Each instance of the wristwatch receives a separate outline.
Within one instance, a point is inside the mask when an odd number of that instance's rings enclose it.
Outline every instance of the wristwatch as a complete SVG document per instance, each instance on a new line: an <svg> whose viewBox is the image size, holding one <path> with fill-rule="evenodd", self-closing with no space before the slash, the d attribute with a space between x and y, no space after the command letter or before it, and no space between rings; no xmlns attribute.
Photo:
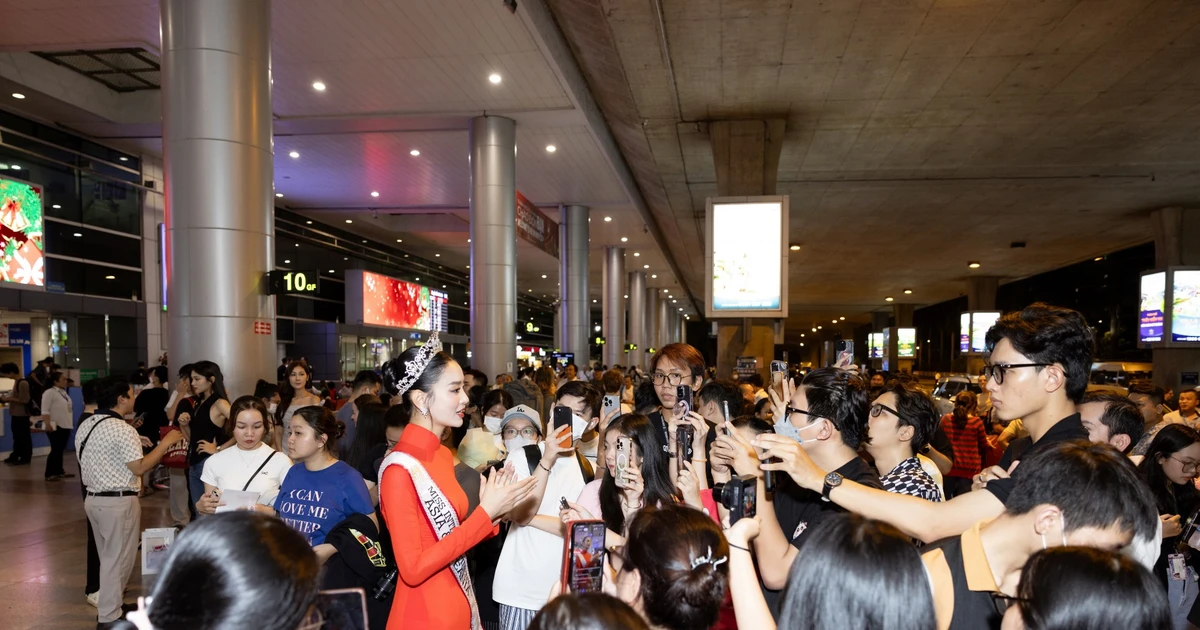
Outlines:
<svg viewBox="0 0 1200 630"><path fill-rule="evenodd" d="M830 501L830 493L832 489L841 485L843 478L838 472L830 472L825 477L822 492L822 497L824 501Z"/></svg>

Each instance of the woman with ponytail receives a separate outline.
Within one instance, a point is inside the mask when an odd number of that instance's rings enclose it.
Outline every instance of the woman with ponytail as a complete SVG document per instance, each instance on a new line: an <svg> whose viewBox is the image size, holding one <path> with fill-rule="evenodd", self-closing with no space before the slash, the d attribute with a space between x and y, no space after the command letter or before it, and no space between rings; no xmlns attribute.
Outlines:
<svg viewBox="0 0 1200 630"><path fill-rule="evenodd" d="M280 384L279 402L274 413L277 438L276 449L290 456L289 448L287 443L289 436L289 424L292 417L298 409L309 406L318 406L322 404L322 400L309 389L312 385L311 371L307 363L303 361L294 361L287 366L288 381Z"/></svg>
<svg viewBox="0 0 1200 630"><path fill-rule="evenodd" d="M421 628L431 630L478 630L482 627L465 553L499 531L495 525L530 494L537 479L534 475L515 482L512 471L499 470L481 482L478 507L467 517L468 498L456 480L453 456L440 440L448 428L461 427L467 402L462 368L443 351L435 333L426 345L411 348L382 368L386 388L399 399L399 411L410 419L395 449L383 461L380 476L380 505L395 551L399 575L387 629Z"/></svg>
<svg viewBox="0 0 1200 630"><path fill-rule="evenodd" d="M970 391L963 391L956 394L954 412L944 415L941 421L942 429L951 442L953 453L953 466L944 478L944 487L946 500L970 491L973 477L982 471L984 461L990 449L987 439L987 432L983 422L976 414L977 404L977 395Z"/></svg>
<svg viewBox="0 0 1200 630"><path fill-rule="evenodd" d="M325 537L334 527L353 514L374 515L374 508L365 480L353 467L337 459L337 443L344 433L344 425L328 410L319 406L307 406L296 411L292 417L286 441L294 464L285 477L274 505L277 515L307 538L322 563L335 552L333 546L325 543Z"/></svg>

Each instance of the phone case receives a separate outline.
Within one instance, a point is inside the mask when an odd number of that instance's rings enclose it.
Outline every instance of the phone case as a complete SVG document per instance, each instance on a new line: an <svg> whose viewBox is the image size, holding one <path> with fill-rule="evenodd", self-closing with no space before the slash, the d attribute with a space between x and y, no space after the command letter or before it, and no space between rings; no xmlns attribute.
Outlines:
<svg viewBox="0 0 1200 630"><path fill-rule="evenodd" d="M629 443L626 437L617 438L617 452L615 456L615 486L625 488L624 476L624 472L629 463Z"/></svg>
<svg viewBox="0 0 1200 630"><path fill-rule="evenodd" d="M568 525L570 531L564 541L564 547L561 577L565 592L579 593L598 592L602 591L606 549L605 540L606 532L603 521L598 520L574 521ZM590 538L590 546L585 544Z"/></svg>

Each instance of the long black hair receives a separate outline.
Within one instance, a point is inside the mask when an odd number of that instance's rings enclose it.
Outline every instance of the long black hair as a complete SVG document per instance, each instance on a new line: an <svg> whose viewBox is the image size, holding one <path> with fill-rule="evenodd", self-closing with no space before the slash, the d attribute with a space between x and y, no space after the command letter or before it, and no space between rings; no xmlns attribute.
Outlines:
<svg viewBox="0 0 1200 630"><path fill-rule="evenodd" d="M302 368L305 372L307 376L304 388L307 389L312 385L312 371L308 364L304 361L294 361L288 364L284 382L280 384L280 402L276 409L275 415L278 425L282 426L284 415L295 397L295 391L290 382L290 378L293 371L297 368Z"/></svg>
<svg viewBox="0 0 1200 630"><path fill-rule="evenodd" d="M216 398L228 401L228 396L220 367L212 361L203 360L192 364L192 373L198 374L207 379L212 379L210 395L215 396Z"/></svg>
<svg viewBox="0 0 1200 630"><path fill-rule="evenodd" d="M528 630L560 630L567 628L574 630L648 630L646 623L628 604L610 595L599 593L589 593L577 594L572 593L559 596L542 607L530 624Z"/></svg>
<svg viewBox="0 0 1200 630"><path fill-rule="evenodd" d="M448 365L456 363L452 356L444 352L437 352L424 367L414 384L403 393L401 402L397 405L401 408L404 415L411 418L416 409L411 398L413 391L425 392L432 400L434 386ZM409 348L398 357L384 364L382 370L384 386L390 394L394 396L398 394L398 382L407 375L406 367L416 359L418 354L422 351L423 346L415 346Z"/></svg>
<svg viewBox="0 0 1200 630"><path fill-rule="evenodd" d="M779 628L789 630L826 630L830 628L870 628L874 630L933 630L936 626L931 588L919 553L909 538L890 525L854 514L840 514L826 520L816 527L792 567L780 607Z"/></svg>
<svg viewBox="0 0 1200 630"><path fill-rule="evenodd" d="M605 434L615 431L622 435L630 438L642 460L640 471L643 478L643 506L652 506L659 503L668 504L677 501L676 489L669 479L668 460L660 448L654 426L645 415L633 413L622 415L609 424ZM624 531L625 519L621 504L621 489L616 486L615 480L606 467L599 493L602 517L608 529L620 533Z"/></svg>
<svg viewBox="0 0 1200 630"><path fill-rule="evenodd" d="M1200 494L1192 484L1175 484L1168 478L1163 470L1163 461L1181 450L1200 441L1200 433L1185 424L1168 424L1162 428L1152 440L1142 461L1138 466L1138 471L1146 481L1153 493L1160 514L1182 514L1184 518L1195 508Z"/></svg>
<svg viewBox="0 0 1200 630"><path fill-rule="evenodd" d="M379 403L369 403L358 406L358 417L355 436L350 446L345 459L346 463L357 469L371 465L375 456L374 452L381 445L386 444L386 425L384 418L388 409Z"/></svg>
<svg viewBox="0 0 1200 630"><path fill-rule="evenodd" d="M952 417L955 427L960 430L965 429L969 420L971 414L977 407L977 395L968 390L960 391L955 397Z"/></svg>
<svg viewBox="0 0 1200 630"><path fill-rule="evenodd" d="M719 526L703 512L682 504L670 503L658 508L649 506L637 512L630 525L626 545L621 553L624 557L623 571L636 569L640 577L640 593L644 615L652 625L670 630L687 630L712 627L717 622L718 614L728 583L728 545Z"/></svg>
<svg viewBox="0 0 1200 630"><path fill-rule="evenodd" d="M1018 591L1021 617L1026 630L1074 630L1080 628L1119 628L1123 630L1157 630L1171 627L1167 594L1160 581L1135 561L1119 553L1089 547L1054 547L1032 554L1022 570Z"/></svg>
<svg viewBox="0 0 1200 630"><path fill-rule="evenodd" d="M148 608L148 617L153 627L177 630L211 630L252 627L258 630L296 630L318 597L320 566L311 547L299 533L279 519L251 511L233 511L194 521L173 545L154 587ZM134 630L132 622L122 621L117 627L127 630ZM270 602L271 614L262 616L263 602ZM205 588L194 588L197 579L203 579Z"/></svg>

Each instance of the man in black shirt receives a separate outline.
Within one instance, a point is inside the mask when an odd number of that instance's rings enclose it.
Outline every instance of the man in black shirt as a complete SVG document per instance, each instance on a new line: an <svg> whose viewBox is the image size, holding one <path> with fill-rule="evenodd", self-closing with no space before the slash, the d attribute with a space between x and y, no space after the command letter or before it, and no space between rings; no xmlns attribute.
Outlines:
<svg viewBox="0 0 1200 630"><path fill-rule="evenodd" d="M789 442L825 469L834 471L828 475L831 486L851 481L868 488L883 489L878 476L858 454L857 449L866 437L869 402L864 381L853 373L836 368L822 368L809 373L790 396L784 412L775 425L776 435L765 436ZM754 542L754 550L763 582L770 589L781 589L801 548L816 525L843 509L828 500L820 491L786 484L769 497L760 482L758 512L762 531ZM731 465L741 475L761 475L748 443L737 433L720 436L714 444L711 457L715 468ZM785 391L793 388L785 381Z"/></svg>
<svg viewBox="0 0 1200 630"><path fill-rule="evenodd" d="M1088 438L1075 407L1087 389L1095 339L1084 317L1078 311L1036 303L1023 310L1006 314L987 332L986 343L990 356L985 372L995 415L1002 420L1022 419L1032 441L1022 454L1007 450L998 466L985 471L976 478L977 489L942 503L931 503L917 498L883 492L848 480L829 489L828 498L848 510L889 523L926 543L961 534L977 522L1001 514L1015 481L1010 475L1019 473L1018 461L1058 442ZM817 463L792 440L764 434L753 445L767 450L763 455L781 458L781 463L766 464L764 468L786 471L800 486L818 492L825 486L827 466Z"/></svg>

